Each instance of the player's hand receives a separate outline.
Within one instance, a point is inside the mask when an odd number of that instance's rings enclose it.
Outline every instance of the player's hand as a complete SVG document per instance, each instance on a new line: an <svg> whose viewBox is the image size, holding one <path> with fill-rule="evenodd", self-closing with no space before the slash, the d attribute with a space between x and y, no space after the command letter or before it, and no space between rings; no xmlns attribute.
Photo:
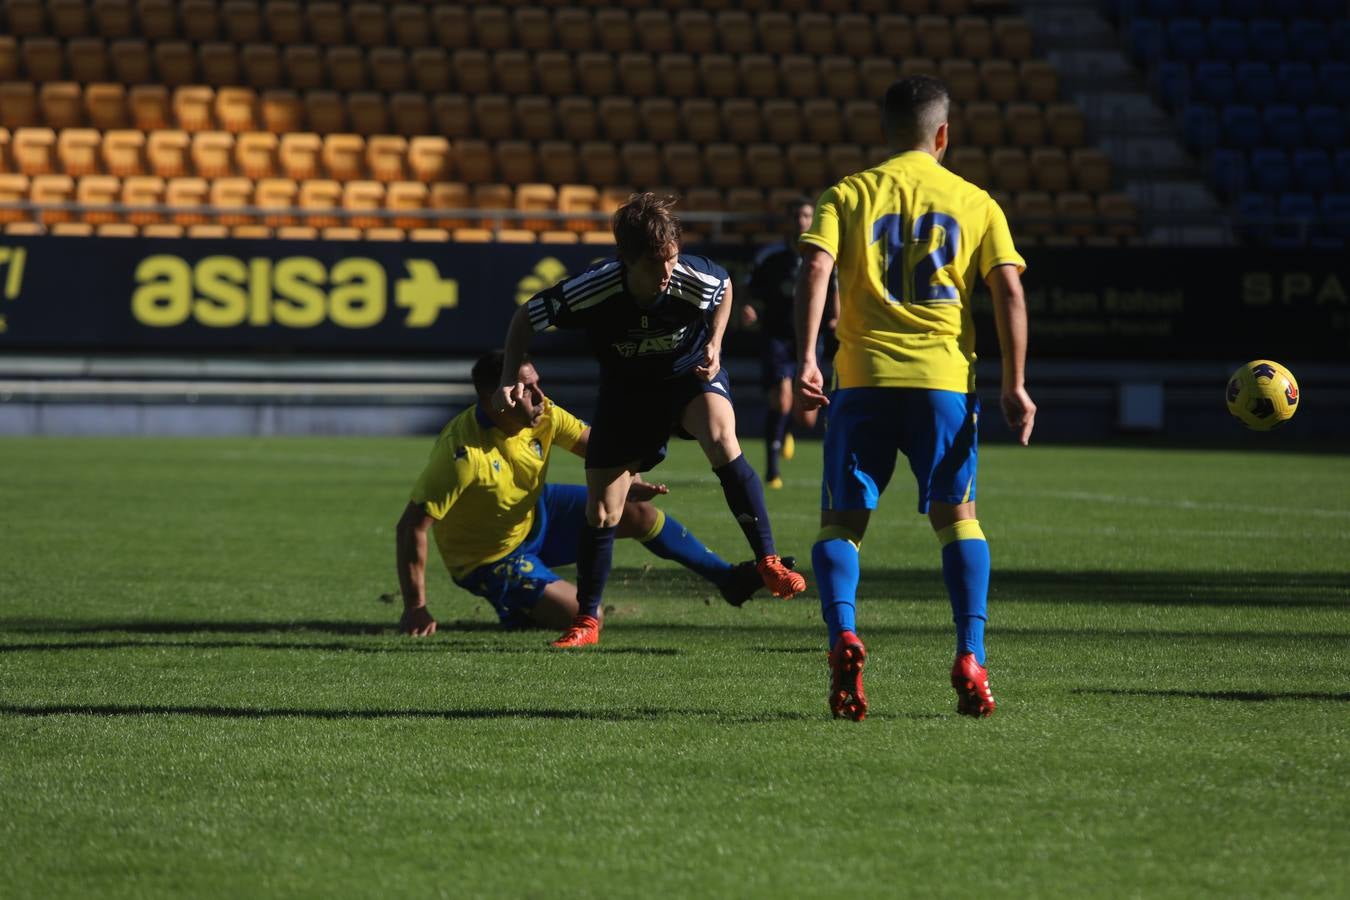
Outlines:
<svg viewBox="0 0 1350 900"><path fill-rule="evenodd" d="M437 623L426 606L405 609L399 624L400 632L408 636L419 637L434 635L437 628Z"/></svg>
<svg viewBox="0 0 1350 900"><path fill-rule="evenodd" d="M1024 446L1028 445L1033 428L1037 408L1024 387L1019 387L1011 390L1004 390L1001 396L1001 405L1005 420L1010 428L1018 437L1019 443Z"/></svg>
<svg viewBox="0 0 1350 900"><path fill-rule="evenodd" d="M526 386L519 381L514 384L500 387L493 393L491 401L494 411L503 412L515 406L525 394Z"/></svg>
<svg viewBox="0 0 1350 900"><path fill-rule="evenodd" d="M748 327L755 325L758 320L758 314L754 307L748 304L741 305L741 322L743 326Z"/></svg>
<svg viewBox="0 0 1350 900"><path fill-rule="evenodd" d="M802 364L799 369L795 387L796 400L803 411L812 411L829 404L829 400L824 391L824 377L818 366L814 362Z"/></svg>
<svg viewBox="0 0 1350 900"><path fill-rule="evenodd" d="M627 497L628 501L640 502L653 500L656 496L668 494L670 489L663 483L654 484L642 480L640 476L635 476L630 485Z"/></svg>
<svg viewBox="0 0 1350 900"><path fill-rule="evenodd" d="M710 383L720 370L720 347L710 343L704 347L704 364L693 369L700 379Z"/></svg>

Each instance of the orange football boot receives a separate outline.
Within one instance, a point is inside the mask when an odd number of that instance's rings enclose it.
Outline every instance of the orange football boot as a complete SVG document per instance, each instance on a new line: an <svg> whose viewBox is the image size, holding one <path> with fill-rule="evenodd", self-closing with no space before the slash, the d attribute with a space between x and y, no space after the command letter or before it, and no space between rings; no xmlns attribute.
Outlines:
<svg viewBox="0 0 1350 900"><path fill-rule="evenodd" d="M793 571L777 555L770 555L757 560L756 568L764 584L775 597L787 599L805 590L806 582L802 575Z"/></svg>
<svg viewBox="0 0 1350 900"><path fill-rule="evenodd" d="M973 653L967 653L956 656L951 674L951 682L958 695L957 713L974 717L988 717L993 713L997 705L990 689L987 669L976 661Z"/></svg>
<svg viewBox="0 0 1350 900"><path fill-rule="evenodd" d="M574 619L571 626L558 638L550 645L560 648L576 648L598 644L601 627L597 618L579 613Z"/></svg>
<svg viewBox="0 0 1350 900"><path fill-rule="evenodd" d="M844 631L829 654L829 662L831 670L830 707L834 717L861 721L866 717L867 701L863 690L862 673L866 658L865 647L856 634L850 631Z"/></svg>

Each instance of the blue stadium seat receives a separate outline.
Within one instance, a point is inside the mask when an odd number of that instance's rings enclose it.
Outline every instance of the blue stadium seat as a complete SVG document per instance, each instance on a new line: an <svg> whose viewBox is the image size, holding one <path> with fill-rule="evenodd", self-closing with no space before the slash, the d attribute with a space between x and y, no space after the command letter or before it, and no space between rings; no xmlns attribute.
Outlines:
<svg viewBox="0 0 1350 900"><path fill-rule="evenodd" d="M1306 19L1294 20L1289 29L1289 43L1294 56L1301 59L1315 62L1330 58L1332 54L1332 40L1325 23Z"/></svg>
<svg viewBox="0 0 1350 900"><path fill-rule="evenodd" d="M1288 58L1289 52L1288 39L1283 25L1280 21L1262 19L1250 22L1248 28L1250 53L1253 58L1274 62Z"/></svg>
<svg viewBox="0 0 1350 900"><path fill-rule="evenodd" d="M1205 29L1198 19L1178 19L1169 23L1167 29L1170 54L1173 58L1190 61L1200 60L1208 56L1208 46Z"/></svg>
<svg viewBox="0 0 1350 900"><path fill-rule="evenodd" d="M1217 19L1210 23L1208 30L1208 39L1211 55L1217 58L1235 62L1245 59L1248 54L1248 36L1245 24L1235 19Z"/></svg>
<svg viewBox="0 0 1350 900"><path fill-rule="evenodd" d="M1266 195L1248 192L1241 195L1235 205L1238 221L1237 231L1248 243L1266 244L1266 235L1273 229L1270 221L1276 212L1271 198Z"/></svg>
<svg viewBox="0 0 1350 900"><path fill-rule="evenodd" d="M1260 116L1255 107L1243 105L1231 105L1223 108L1221 115L1223 130L1223 144L1230 146L1249 149L1255 146L1263 139L1263 129Z"/></svg>
<svg viewBox="0 0 1350 900"><path fill-rule="evenodd" d="M1262 117L1265 125L1265 140L1290 149L1303 145L1305 136L1304 118L1297 107L1287 104L1276 104L1265 107Z"/></svg>
<svg viewBox="0 0 1350 900"><path fill-rule="evenodd" d="M1321 99L1327 103L1345 106L1350 104L1350 63L1342 62L1323 62L1318 69L1318 81L1322 89Z"/></svg>
<svg viewBox="0 0 1350 900"><path fill-rule="evenodd" d="M1283 150L1271 148L1260 148L1252 152L1251 161L1251 181L1256 190L1268 193L1281 193L1290 189L1293 182L1293 178L1288 157Z"/></svg>
<svg viewBox="0 0 1350 900"><path fill-rule="evenodd" d="M1196 65L1194 81L1194 94L1200 101L1220 105L1232 102L1236 97L1235 83L1231 67L1225 62L1203 62Z"/></svg>
<svg viewBox="0 0 1350 900"><path fill-rule="evenodd" d="M1334 177L1331 157L1326 151L1314 149L1299 149L1294 152L1292 160L1294 185L1300 190L1318 194L1334 190Z"/></svg>
<svg viewBox="0 0 1350 900"><path fill-rule="evenodd" d="M1277 69L1280 87L1280 98L1283 102L1303 105L1317 100L1320 87L1317 75L1312 65L1306 62L1291 62L1281 62Z"/></svg>
<svg viewBox="0 0 1350 900"><path fill-rule="evenodd" d="M1206 151L1215 147L1219 142L1220 133L1218 116L1214 108L1202 105L1189 105L1182 111L1182 130L1184 139L1189 146L1200 151Z"/></svg>
<svg viewBox="0 0 1350 900"><path fill-rule="evenodd" d="M1320 224L1315 230L1313 245L1320 248L1337 249L1350 243L1350 193L1332 193L1322 197L1321 212L1326 221Z"/></svg>
<svg viewBox="0 0 1350 900"><path fill-rule="evenodd" d="M1336 182L1340 190L1350 191L1350 148L1341 148L1334 151L1334 165L1336 177Z"/></svg>
<svg viewBox="0 0 1350 900"><path fill-rule="evenodd" d="M1216 188L1225 196L1234 196L1246 189L1249 183L1249 177L1246 156L1242 151L1223 148L1218 148L1212 153L1210 166L1211 178Z"/></svg>
<svg viewBox="0 0 1350 900"><path fill-rule="evenodd" d="M1189 67L1185 63L1171 62L1163 62L1158 64L1154 73L1154 78L1157 91L1164 103L1171 108L1180 108L1189 98L1191 92Z"/></svg>
<svg viewBox="0 0 1350 900"><path fill-rule="evenodd" d="M1329 149L1335 149L1346 142L1345 114L1340 108L1322 105L1315 105L1307 108L1304 116L1306 139L1307 145Z"/></svg>
<svg viewBox="0 0 1350 900"><path fill-rule="evenodd" d="M1236 98L1239 102L1260 105L1271 102L1277 97L1277 88L1275 78L1268 64L1260 62L1245 62L1238 65L1235 71Z"/></svg>
<svg viewBox="0 0 1350 900"><path fill-rule="evenodd" d="M1134 55L1142 61L1150 63L1162 57L1166 48L1166 35L1160 23L1150 19L1137 19L1130 23L1129 34L1129 44Z"/></svg>
<svg viewBox="0 0 1350 900"><path fill-rule="evenodd" d="M1314 222L1319 216L1318 206L1312 195L1303 193L1286 193L1280 197L1277 209L1282 223L1270 233L1270 242L1272 246L1284 249L1300 248L1306 245L1309 236L1316 226Z"/></svg>

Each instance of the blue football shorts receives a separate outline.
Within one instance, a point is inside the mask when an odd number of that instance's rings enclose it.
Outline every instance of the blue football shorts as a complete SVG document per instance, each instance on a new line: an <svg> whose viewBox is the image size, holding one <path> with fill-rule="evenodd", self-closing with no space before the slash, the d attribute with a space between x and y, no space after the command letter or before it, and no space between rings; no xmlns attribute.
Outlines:
<svg viewBox="0 0 1350 900"><path fill-rule="evenodd" d="M586 488L581 485L550 485L545 486L536 508L535 522L525 540L505 557L478 567L463 577L453 579L462 588L489 601L496 611L502 625L507 628L533 627L530 612L537 603L548 585L561 579L552 571L552 567L575 564L581 530L585 526Z"/></svg>
<svg viewBox="0 0 1350 900"><path fill-rule="evenodd" d="M606 382L601 383L586 455L586 469L599 469L615 467L637 460L636 472L650 471L665 458L670 435L686 439L693 438L680 423L689 404L702 393L717 393L731 400L731 383L725 369L721 369L708 383L691 371L664 381Z"/></svg>
<svg viewBox="0 0 1350 900"><path fill-rule="evenodd" d="M776 390L782 380L795 380L797 370L795 342L793 338L771 336L765 338L761 353L761 385L765 391ZM816 356L823 366L825 358L825 341L823 335L817 341Z"/></svg>
<svg viewBox="0 0 1350 900"><path fill-rule="evenodd" d="M927 513L931 501L958 504L976 499L978 399L976 395L950 391L904 388L864 387L835 390L827 407L821 503L824 510L875 509L894 472L898 452L906 456L918 485L918 512Z"/></svg>

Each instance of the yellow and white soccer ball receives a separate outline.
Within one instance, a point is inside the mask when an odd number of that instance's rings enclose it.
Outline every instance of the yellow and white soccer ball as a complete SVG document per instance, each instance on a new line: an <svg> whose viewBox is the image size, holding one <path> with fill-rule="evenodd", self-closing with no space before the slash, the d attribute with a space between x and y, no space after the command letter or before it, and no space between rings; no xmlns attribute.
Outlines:
<svg viewBox="0 0 1350 900"><path fill-rule="evenodd" d="M1249 428L1258 431L1267 431L1288 420L1296 413L1299 400L1299 390L1296 380L1289 370L1277 362L1262 359L1252 361L1238 368L1229 379L1226 392L1227 406L1231 414Z"/></svg>

